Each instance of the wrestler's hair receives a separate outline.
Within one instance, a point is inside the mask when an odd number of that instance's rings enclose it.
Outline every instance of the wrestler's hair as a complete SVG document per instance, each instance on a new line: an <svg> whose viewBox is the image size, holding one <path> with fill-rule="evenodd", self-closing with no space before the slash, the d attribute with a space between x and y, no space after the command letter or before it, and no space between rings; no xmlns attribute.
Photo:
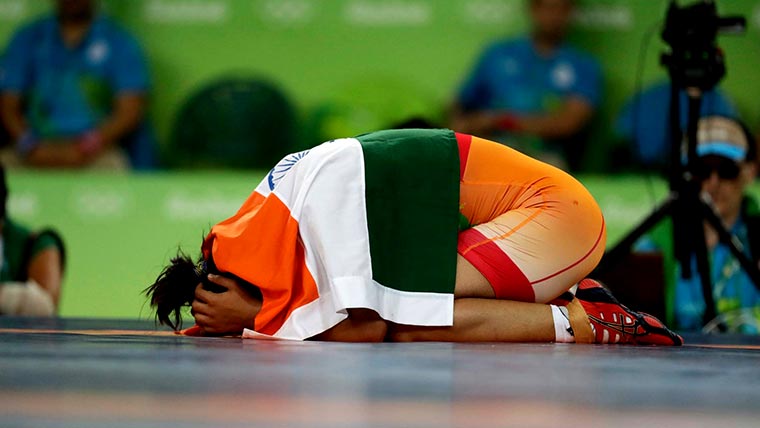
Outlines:
<svg viewBox="0 0 760 428"><path fill-rule="evenodd" d="M154 283L144 290L145 295L150 298L150 304L156 313L156 319L160 324L169 326L175 330L179 330L182 325L181 309L185 306L189 306L194 299L195 288L202 280L197 269L197 264L186 254L179 250L177 255L170 260L170 264L164 268Z"/></svg>

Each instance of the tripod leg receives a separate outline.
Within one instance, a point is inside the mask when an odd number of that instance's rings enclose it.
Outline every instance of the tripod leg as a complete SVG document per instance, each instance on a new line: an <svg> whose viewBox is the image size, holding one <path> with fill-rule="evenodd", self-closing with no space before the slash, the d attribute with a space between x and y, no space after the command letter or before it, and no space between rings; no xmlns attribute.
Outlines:
<svg viewBox="0 0 760 428"><path fill-rule="evenodd" d="M709 263L708 252L704 230L702 223L702 216L699 216L697 222L699 223L692 229L696 234L688 238L692 240L693 249L696 259L698 272L705 302L705 311L703 315L703 324L706 324L714 319L717 315L712 286L711 271ZM682 263L690 262L687 260ZM720 328L721 332L724 329Z"/></svg>
<svg viewBox="0 0 760 428"><path fill-rule="evenodd" d="M703 325L715 318L717 313L715 305L707 246L704 225L704 221L707 217L707 211L712 212L701 197L701 182L696 179L693 173L697 156L698 126L702 97L702 88L694 87L685 87L688 98L688 114L686 146L687 150L686 169L681 188L684 194L682 209L678 220L674 219L688 225L681 236L688 244L681 254L681 263L682 273L685 278L690 277L690 267L688 267L692 254L696 259L705 306L705 311L703 315ZM724 326L719 328L724 331Z"/></svg>

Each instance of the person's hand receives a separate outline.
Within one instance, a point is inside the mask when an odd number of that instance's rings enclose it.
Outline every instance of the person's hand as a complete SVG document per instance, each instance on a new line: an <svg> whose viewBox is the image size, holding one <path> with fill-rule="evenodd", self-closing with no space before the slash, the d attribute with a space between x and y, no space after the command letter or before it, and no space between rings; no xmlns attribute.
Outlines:
<svg viewBox="0 0 760 428"><path fill-rule="evenodd" d="M475 135L482 135L492 130L494 126L494 117L491 113L483 111L479 111L477 112L463 112L455 115L452 120L451 127L454 131Z"/></svg>
<svg viewBox="0 0 760 428"><path fill-rule="evenodd" d="M460 115L453 124L453 128L457 131L477 135L487 134L495 130L512 131L518 131L520 128L519 119L513 115L502 111L490 110L484 110L473 112Z"/></svg>
<svg viewBox="0 0 760 428"><path fill-rule="evenodd" d="M28 155L25 160L28 165L38 167L71 168L79 168L85 166L89 161L78 148L76 139L57 139L51 140L40 140L37 146Z"/></svg>
<svg viewBox="0 0 760 428"><path fill-rule="evenodd" d="M78 151L87 159L91 159L103 151L105 146L105 142L100 132L93 130L83 134L78 138L76 143Z"/></svg>
<svg viewBox="0 0 760 428"><path fill-rule="evenodd" d="M244 288L233 279L209 273L208 279L213 283L223 287L226 291L218 293L204 289L202 283L195 288L195 299L192 304L192 312L196 323L206 335L241 334L244 328L252 329L254 325L254 318L260 309L262 302L248 293Z"/></svg>
<svg viewBox="0 0 760 428"><path fill-rule="evenodd" d="M483 111L472 114L471 119L471 124L478 134L484 133L488 133L494 130L496 126L497 115L492 112L488 111Z"/></svg>

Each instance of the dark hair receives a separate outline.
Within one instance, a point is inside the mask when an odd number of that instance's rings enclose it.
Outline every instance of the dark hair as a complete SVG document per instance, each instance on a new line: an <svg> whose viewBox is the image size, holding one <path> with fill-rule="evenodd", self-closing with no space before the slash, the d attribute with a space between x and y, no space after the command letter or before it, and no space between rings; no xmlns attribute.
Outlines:
<svg viewBox="0 0 760 428"><path fill-rule="evenodd" d="M149 297L151 306L156 312L156 319L163 325L168 325L177 331L182 327L181 308L190 305L194 299L195 288L202 280L203 275L197 269L197 265L190 257L179 250L178 254L170 260L170 264L164 268L154 283L144 290L145 295Z"/></svg>

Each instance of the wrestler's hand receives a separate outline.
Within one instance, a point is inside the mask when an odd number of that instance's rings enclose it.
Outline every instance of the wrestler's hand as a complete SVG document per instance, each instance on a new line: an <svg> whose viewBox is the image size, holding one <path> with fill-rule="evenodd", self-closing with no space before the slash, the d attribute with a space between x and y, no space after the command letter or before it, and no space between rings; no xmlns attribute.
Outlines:
<svg viewBox="0 0 760 428"><path fill-rule="evenodd" d="M251 295L233 279L209 273L208 280L226 289L223 293L217 293L204 289L202 283L195 288L195 299L192 305L192 312L196 323L206 335L240 335L245 328L253 329L255 316L261 308L261 301Z"/></svg>

